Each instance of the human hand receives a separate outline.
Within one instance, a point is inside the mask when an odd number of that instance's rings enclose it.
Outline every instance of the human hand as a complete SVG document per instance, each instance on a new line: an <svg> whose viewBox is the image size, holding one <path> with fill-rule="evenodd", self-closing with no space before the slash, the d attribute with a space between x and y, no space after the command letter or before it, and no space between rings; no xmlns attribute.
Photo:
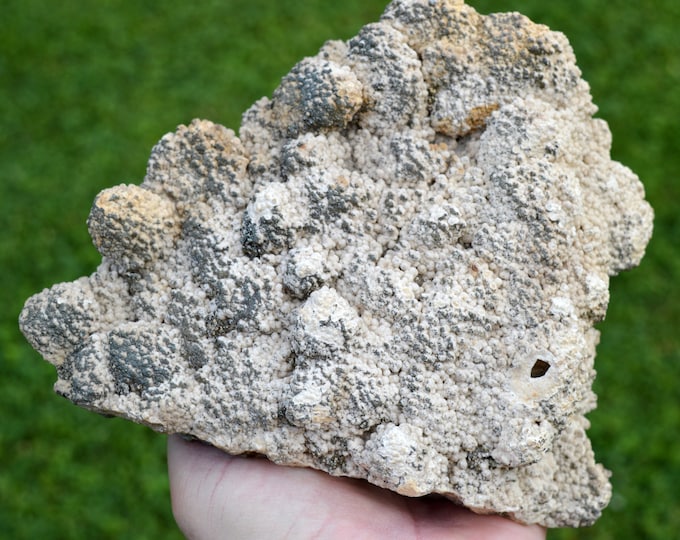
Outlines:
<svg viewBox="0 0 680 540"><path fill-rule="evenodd" d="M187 442L176 436L169 436L168 461L173 513L180 528L190 540L245 539L343 540L372 539L470 539L529 540L545 538L545 530L537 526L525 526L495 515L485 516L475 514L445 499L433 498L407 498L360 480L334 477L312 469L277 466L265 459L230 456L212 447L196 442Z"/></svg>

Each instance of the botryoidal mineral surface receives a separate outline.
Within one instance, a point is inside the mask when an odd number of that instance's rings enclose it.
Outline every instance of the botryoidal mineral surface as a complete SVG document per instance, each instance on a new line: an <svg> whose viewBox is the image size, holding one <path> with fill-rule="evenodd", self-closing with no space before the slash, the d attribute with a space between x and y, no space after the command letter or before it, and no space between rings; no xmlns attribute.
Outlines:
<svg viewBox="0 0 680 540"><path fill-rule="evenodd" d="M85 408L138 421L162 432L188 434L232 453L259 453L280 464L311 467L334 474L359 478L408 496L440 493L480 513L501 513L523 522L555 527L593 524L610 498L609 472L594 461L584 414L595 407L593 362L599 334L592 326L606 316L609 277L638 264L651 234L653 214L636 174L610 158L610 132L599 118L566 37L513 12L483 16L458 0L394 0L377 23L367 25L349 42L328 41L316 56L298 62L270 97L259 100L244 114L240 133L198 119L163 137L153 150L142 185L118 185L97 195L87 225L103 262L91 276L53 286L27 300L19 322L30 343L58 370L55 391Z"/></svg>

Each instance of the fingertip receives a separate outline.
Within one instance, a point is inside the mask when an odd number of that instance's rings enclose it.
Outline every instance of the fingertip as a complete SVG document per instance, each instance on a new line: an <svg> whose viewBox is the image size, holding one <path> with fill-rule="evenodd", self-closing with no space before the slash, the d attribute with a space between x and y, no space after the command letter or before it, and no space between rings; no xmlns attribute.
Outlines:
<svg viewBox="0 0 680 540"><path fill-rule="evenodd" d="M189 441L178 435L170 435L168 439L167 454L172 512L176 522L187 538L211 538L207 528L212 504L211 498L219 487L223 477L221 469L229 463L231 456L211 446L199 441Z"/></svg>

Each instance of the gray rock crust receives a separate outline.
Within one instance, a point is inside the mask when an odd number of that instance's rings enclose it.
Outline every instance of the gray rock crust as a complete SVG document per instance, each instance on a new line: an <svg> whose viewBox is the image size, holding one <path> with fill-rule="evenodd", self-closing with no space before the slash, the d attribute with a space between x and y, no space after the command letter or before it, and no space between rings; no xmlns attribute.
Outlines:
<svg viewBox="0 0 680 540"><path fill-rule="evenodd" d="M367 25L349 42L328 41L316 56L298 63L270 98L260 99L244 114L240 134L201 119L163 137L153 150L142 186L120 185L104 191L95 199L87 226L103 260L93 275L53 286L27 300L19 322L30 343L58 370L57 392L79 405L98 412L122 416L163 432L188 434L232 453L257 452L280 464L312 467L334 474L360 478L411 497L439 492L479 513L501 513L520 521L551 527L593 524L610 498L609 472L594 461L584 415L595 407L593 360L599 333L592 326L606 315L609 277L639 263L651 234L653 215L637 176L610 158L610 132L599 118L565 37L514 12L482 16L458 0L394 0L377 23Z"/></svg>

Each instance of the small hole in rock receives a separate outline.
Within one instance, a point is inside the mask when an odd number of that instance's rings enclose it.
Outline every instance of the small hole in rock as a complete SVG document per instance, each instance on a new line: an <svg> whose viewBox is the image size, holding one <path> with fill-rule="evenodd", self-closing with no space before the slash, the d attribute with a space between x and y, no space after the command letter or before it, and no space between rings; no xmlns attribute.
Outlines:
<svg viewBox="0 0 680 540"><path fill-rule="evenodd" d="M534 364L531 370L531 378L536 378L544 376L550 368L550 364L538 358Z"/></svg>

